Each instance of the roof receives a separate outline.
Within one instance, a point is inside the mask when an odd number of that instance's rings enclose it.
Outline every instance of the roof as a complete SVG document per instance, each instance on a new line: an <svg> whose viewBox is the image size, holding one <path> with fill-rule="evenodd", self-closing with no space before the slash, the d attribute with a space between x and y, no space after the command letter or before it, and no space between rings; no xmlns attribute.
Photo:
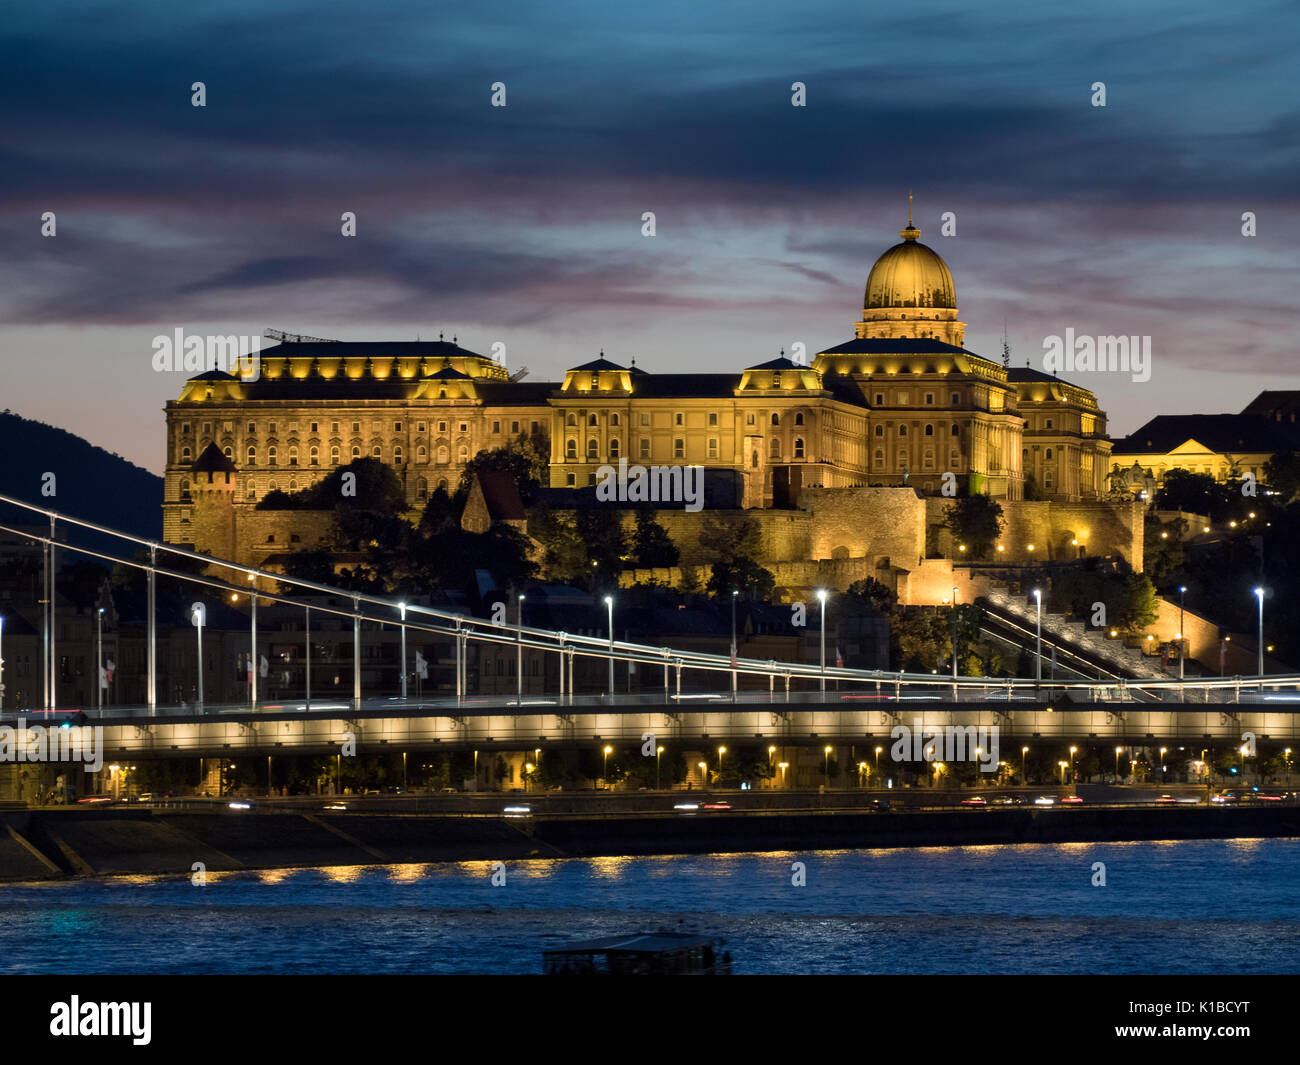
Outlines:
<svg viewBox="0 0 1300 1065"><path fill-rule="evenodd" d="M209 443L190 468L193 473L234 472L236 467L232 460L224 455L215 443Z"/></svg>
<svg viewBox="0 0 1300 1065"><path fill-rule="evenodd" d="M441 341L419 341L365 342L331 341L321 342L281 343L259 351L260 357L293 358L317 357L332 358L351 358L373 356L385 358L404 357L469 357L492 361L488 357L461 347L457 343Z"/></svg>
<svg viewBox="0 0 1300 1065"><path fill-rule="evenodd" d="M1112 451L1113 455L1159 453L1167 453L1193 439L1215 453L1251 452L1265 453L1300 449L1300 426L1275 422L1266 418L1244 414L1196 414L1192 415L1159 415L1127 437L1116 441Z"/></svg>
<svg viewBox="0 0 1300 1065"><path fill-rule="evenodd" d="M527 516L516 482L507 472L497 470L483 469L476 472L476 477L482 492L489 515L493 521L510 521L525 520Z"/></svg>
<svg viewBox="0 0 1300 1065"><path fill-rule="evenodd" d="M708 946L713 942L710 937L681 933L658 932L603 937L544 950L543 955L607 953L660 953Z"/></svg>
<svg viewBox="0 0 1300 1065"><path fill-rule="evenodd" d="M572 368L573 371L625 371L627 368L612 362L606 359L602 356L595 360Z"/></svg>
<svg viewBox="0 0 1300 1065"><path fill-rule="evenodd" d="M470 375L464 373L449 366L444 366L443 368L434 373L427 375L428 379L462 379L467 380L471 379Z"/></svg>
<svg viewBox="0 0 1300 1065"><path fill-rule="evenodd" d="M641 397L732 397L741 380L740 375L733 373L687 373L683 374L648 374L644 377L638 377L634 394Z"/></svg>
<svg viewBox="0 0 1300 1065"><path fill-rule="evenodd" d="M235 376L221 370L213 369L187 379L191 381L228 381L239 380Z"/></svg>
<svg viewBox="0 0 1300 1065"><path fill-rule="evenodd" d="M821 354L833 355L840 354L964 354L977 358L984 358L966 349L931 338L854 338L833 348L825 349Z"/></svg>
<svg viewBox="0 0 1300 1065"><path fill-rule="evenodd" d="M754 370L765 370L808 369L807 366L795 362L786 356L782 356L763 363L748 367L745 369Z"/></svg>
<svg viewBox="0 0 1300 1065"><path fill-rule="evenodd" d="M1294 412L1300 408L1300 391L1290 390L1264 390L1241 411L1242 414L1260 416L1280 421L1285 420L1293 420L1293 418L1283 419L1282 414L1293 416Z"/></svg>

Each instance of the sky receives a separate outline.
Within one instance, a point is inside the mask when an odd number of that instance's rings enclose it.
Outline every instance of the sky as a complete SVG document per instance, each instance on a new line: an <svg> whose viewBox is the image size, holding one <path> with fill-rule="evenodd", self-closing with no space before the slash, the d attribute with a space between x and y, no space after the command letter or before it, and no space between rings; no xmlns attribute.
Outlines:
<svg viewBox="0 0 1300 1065"><path fill-rule="evenodd" d="M810 353L851 338L871 263L898 238L913 191L916 225L952 268L968 349L999 359L1005 328L1015 365L1043 366L1045 337L1065 334L1150 336L1152 374L1062 374L1095 391L1117 438L1156 414L1238 411L1262 388L1300 388L1295 354L1300 188L1300 96L1294 91L1300 12L1293 3L920 3L538 2L197 3L47 1L6 12L0 43L0 408L56 424L157 473L163 469L164 402L179 395L184 375L153 370L153 337L185 333L259 335L267 327L344 340L435 339L440 332L481 353L503 342L509 367L550 381L598 353L655 372L739 370L802 342ZM207 106L192 107L192 83L204 82ZM342 236L342 213L356 213L356 236ZM804 83L806 106L792 107L793 83ZM505 84L505 107L492 107L493 83ZM56 236L42 236L44 213L54 212ZM654 212L655 235L643 236L643 213ZM1255 216L1255 236L1242 235L1244 213Z"/></svg>

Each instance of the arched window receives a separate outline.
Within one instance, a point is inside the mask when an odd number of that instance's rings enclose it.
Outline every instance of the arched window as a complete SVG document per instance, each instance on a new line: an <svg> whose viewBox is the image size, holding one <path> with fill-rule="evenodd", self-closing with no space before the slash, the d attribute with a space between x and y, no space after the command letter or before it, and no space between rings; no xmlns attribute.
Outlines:
<svg viewBox="0 0 1300 1065"><path fill-rule="evenodd" d="M879 424L875 426L874 435L879 438L884 436L884 431L883 426Z"/></svg>
<svg viewBox="0 0 1300 1065"><path fill-rule="evenodd" d="M374 445L372 448L372 456L377 459L382 459L382 450L380 445Z"/></svg>
<svg viewBox="0 0 1300 1065"><path fill-rule="evenodd" d="M223 453L226 458L233 460L233 456L232 449L229 445L223 448Z"/></svg>
<svg viewBox="0 0 1300 1065"><path fill-rule="evenodd" d="M619 458L620 452L620 446L618 438L611 438L609 445L609 454L611 459L615 459Z"/></svg>
<svg viewBox="0 0 1300 1065"><path fill-rule="evenodd" d="M566 458L570 460L575 460L578 458L577 443L575 439L569 439L566 443Z"/></svg>
<svg viewBox="0 0 1300 1065"><path fill-rule="evenodd" d="M804 442L802 438L796 438L794 442L794 456L796 459L800 459L804 458Z"/></svg>
<svg viewBox="0 0 1300 1065"><path fill-rule="evenodd" d="M804 416L802 412L796 412L795 416L795 420L794 424L797 426L804 426Z"/></svg>
<svg viewBox="0 0 1300 1065"><path fill-rule="evenodd" d="M577 427L577 421L576 414L570 412L567 416L566 421L566 425L570 427Z"/></svg>
<svg viewBox="0 0 1300 1065"><path fill-rule="evenodd" d="M351 449L351 459L356 460L360 458L361 454L360 447L354 445Z"/></svg>
<svg viewBox="0 0 1300 1065"><path fill-rule="evenodd" d="M598 442L594 439L589 439L587 443L587 456L588 460L593 460L597 458L598 454Z"/></svg>
<svg viewBox="0 0 1300 1065"><path fill-rule="evenodd" d="M296 479L292 479L289 484L289 492L297 492L297 484Z"/></svg>
<svg viewBox="0 0 1300 1065"><path fill-rule="evenodd" d="M927 437L931 437L934 435L933 428L933 424L926 424L924 428L924 435Z"/></svg>
<svg viewBox="0 0 1300 1065"><path fill-rule="evenodd" d="M780 425L780 418L779 413L773 413L771 416L771 425L775 427Z"/></svg>
<svg viewBox="0 0 1300 1065"><path fill-rule="evenodd" d="M883 449L877 448L874 453L874 462L877 467L883 466L884 461L884 453Z"/></svg>
<svg viewBox="0 0 1300 1065"><path fill-rule="evenodd" d="M268 464L272 466L277 465L277 447L272 446L268 448Z"/></svg>
<svg viewBox="0 0 1300 1065"><path fill-rule="evenodd" d="M467 446L462 445L458 450L458 461L463 464L469 461L469 450Z"/></svg>
<svg viewBox="0 0 1300 1065"><path fill-rule="evenodd" d="M752 453L751 464L752 468L758 468L759 464L759 454L757 450Z"/></svg>
<svg viewBox="0 0 1300 1065"><path fill-rule="evenodd" d="M422 477L418 479L417 486L417 495L420 500L426 500L428 496L428 480Z"/></svg>
<svg viewBox="0 0 1300 1065"><path fill-rule="evenodd" d="M297 466L298 462L298 450L297 446L291 446L289 449L289 464L292 466Z"/></svg>
<svg viewBox="0 0 1300 1065"><path fill-rule="evenodd" d="M955 424L951 426L951 430L950 435L954 437L959 436L959 426Z"/></svg>
<svg viewBox="0 0 1300 1065"><path fill-rule="evenodd" d="M610 426L619 426L620 422L619 413L612 413L610 416Z"/></svg>
<svg viewBox="0 0 1300 1065"><path fill-rule="evenodd" d="M192 455L190 447L183 447L181 450L181 462L192 462Z"/></svg>
<svg viewBox="0 0 1300 1065"><path fill-rule="evenodd" d="M899 426L899 437L907 437L907 426L904 424Z"/></svg>
<svg viewBox="0 0 1300 1065"><path fill-rule="evenodd" d="M400 445L396 445L393 452L395 464L402 464L404 455L403 449Z"/></svg>
<svg viewBox="0 0 1300 1065"><path fill-rule="evenodd" d="M444 465L450 462L450 457L449 449L445 446L438 446L436 454L436 460L437 464Z"/></svg>
<svg viewBox="0 0 1300 1065"><path fill-rule="evenodd" d="M769 458L774 461L779 460L781 456L781 445L780 440L776 438L771 438L769 445Z"/></svg>
<svg viewBox="0 0 1300 1065"><path fill-rule="evenodd" d="M1052 461L1052 457L1053 453L1051 448L1047 448L1045 452L1045 461Z"/></svg>
<svg viewBox="0 0 1300 1065"><path fill-rule="evenodd" d="M276 480L271 480L268 485L268 492L274 492L278 490L278 486Z"/></svg>
<svg viewBox="0 0 1300 1065"><path fill-rule="evenodd" d="M341 455L340 447L334 444L331 448L331 465L340 465Z"/></svg>
<svg viewBox="0 0 1300 1065"><path fill-rule="evenodd" d="M597 415L594 413L590 413L588 417L588 427L596 427L598 423Z"/></svg>
<svg viewBox="0 0 1300 1065"><path fill-rule="evenodd" d="M251 446L247 448L247 465L256 465L256 448Z"/></svg>
<svg viewBox="0 0 1300 1065"><path fill-rule="evenodd" d="M448 481L444 478L445 479L440 479L437 486L438 490L445 492L448 490Z"/></svg>
<svg viewBox="0 0 1300 1065"><path fill-rule="evenodd" d="M417 449L417 462L423 464L427 462L428 457L428 453L427 449L424 445L420 445Z"/></svg>
<svg viewBox="0 0 1300 1065"><path fill-rule="evenodd" d="M313 445L309 449L309 463L314 466L318 465L319 455L319 451L318 447Z"/></svg>

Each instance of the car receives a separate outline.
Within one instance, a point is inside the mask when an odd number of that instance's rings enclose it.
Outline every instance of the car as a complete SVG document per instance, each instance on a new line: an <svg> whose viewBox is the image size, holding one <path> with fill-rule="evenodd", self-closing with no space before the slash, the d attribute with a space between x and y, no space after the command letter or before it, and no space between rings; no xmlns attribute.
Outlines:
<svg viewBox="0 0 1300 1065"><path fill-rule="evenodd" d="M1018 796L1001 796L993 800L996 805L1022 805L1024 800Z"/></svg>
<svg viewBox="0 0 1300 1065"><path fill-rule="evenodd" d="M332 802L322 807L326 811L346 811L348 808L347 804L342 802Z"/></svg>
<svg viewBox="0 0 1300 1065"><path fill-rule="evenodd" d="M700 807L698 803L690 802L682 802L674 805L673 809L679 813L688 814L693 814L697 812Z"/></svg>
<svg viewBox="0 0 1300 1065"><path fill-rule="evenodd" d="M1211 803L1218 804L1238 804L1239 798L1235 792L1225 791L1211 797Z"/></svg>
<svg viewBox="0 0 1300 1065"><path fill-rule="evenodd" d="M1076 795L1069 795L1061 798L1061 803L1074 805L1083 804L1084 800L1080 797Z"/></svg>
<svg viewBox="0 0 1300 1065"><path fill-rule="evenodd" d="M86 796L78 799L76 804L95 805L100 805L114 803L114 798L110 795L95 795L93 796Z"/></svg>
<svg viewBox="0 0 1300 1065"><path fill-rule="evenodd" d="M251 809L251 803L244 800L233 800L228 803L228 808L234 810L246 810Z"/></svg>
<svg viewBox="0 0 1300 1065"><path fill-rule="evenodd" d="M979 806L983 806L987 805L987 801L982 797L978 796L974 796L960 800L962 805Z"/></svg>
<svg viewBox="0 0 1300 1065"><path fill-rule="evenodd" d="M441 789L441 794L457 794L457 789L453 787L445 787Z"/></svg>
<svg viewBox="0 0 1300 1065"><path fill-rule="evenodd" d="M1047 796L1040 796L1034 800L1034 805L1045 806L1052 806L1056 805L1056 801L1055 797Z"/></svg>
<svg viewBox="0 0 1300 1065"><path fill-rule="evenodd" d="M504 806L503 814L506 818L526 818L532 815L531 806L520 804Z"/></svg>
<svg viewBox="0 0 1300 1065"><path fill-rule="evenodd" d="M724 801L712 802L701 804L701 809L708 810L731 810L732 808L730 804Z"/></svg>
<svg viewBox="0 0 1300 1065"><path fill-rule="evenodd" d="M889 811L892 807L891 801L887 799L876 799L872 804L876 810L882 812Z"/></svg>
<svg viewBox="0 0 1300 1065"><path fill-rule="evenodd" d="M1166 794L1161 794L1155 801L1156 804L1165 805L1176 804L1178 800L1174 796Z"/></svg>

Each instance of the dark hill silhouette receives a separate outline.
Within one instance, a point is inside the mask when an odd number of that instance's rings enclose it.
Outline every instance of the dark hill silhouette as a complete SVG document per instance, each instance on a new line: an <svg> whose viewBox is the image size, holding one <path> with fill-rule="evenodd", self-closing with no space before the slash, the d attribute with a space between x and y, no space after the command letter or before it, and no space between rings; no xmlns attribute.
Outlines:
<svg viewBox="0 0 1300 1065"><path fill-rule="evenodd" d="M6 411L0 412L0 494L150 539L161 540L162 530L163 479L65 430ZM121 542L70 530L66 530L68 542L103 549L111 542L116 543L115 553L123 553ZM41 523L33 514L0 504L0 523L11 525L32 525ZM54 473L56 494L50 497L42 496L43 474Z"/></svg>

